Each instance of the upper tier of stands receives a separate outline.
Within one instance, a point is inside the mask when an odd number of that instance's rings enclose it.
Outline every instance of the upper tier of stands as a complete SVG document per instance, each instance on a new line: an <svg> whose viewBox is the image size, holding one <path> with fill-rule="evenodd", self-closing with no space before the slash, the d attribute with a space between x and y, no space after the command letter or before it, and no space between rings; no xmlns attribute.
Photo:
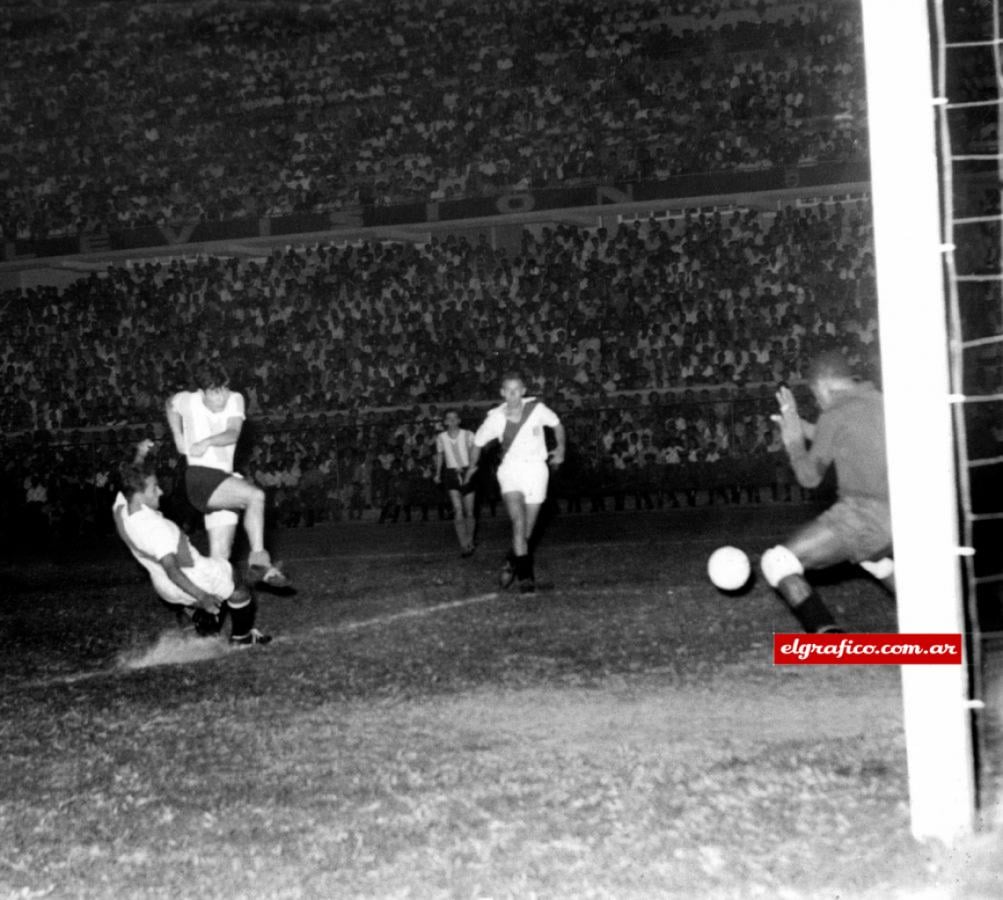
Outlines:
<svg viewBox="0 0 1003 900"><path fill-rule="evenodd" d="M208 357L224 360L254 413L307 413L452 401L493 395L499 374L518 365L560 405L579 405L627 391L659 391L703 384L740 384L799 379L808 358L823 346L838 345L866 370L874 365L876 321L869 207L864 203L652 217L598 230L565 225L527 228L519 255L490 248L488 242L449 237L422 244L387 242L308 246L256 259L205 257L113 266L59 291L53 287L7 292L0 301L0 428L6 431L72 428L160 420L165 396L190 385L192 365Z"/></svg>
<svg viewBox="0 0 1003 900"><path fill-rule="evenodd" d="M9 5L0 24L4 52L0 58L0 243L84 235L94 239L127 229L264 218L582 184L658 181L693 172L752 171L866 158L866 121L859 3L657 2L650 0L455 0L302 2L123 3L65 0L57 5Z"/></svg>

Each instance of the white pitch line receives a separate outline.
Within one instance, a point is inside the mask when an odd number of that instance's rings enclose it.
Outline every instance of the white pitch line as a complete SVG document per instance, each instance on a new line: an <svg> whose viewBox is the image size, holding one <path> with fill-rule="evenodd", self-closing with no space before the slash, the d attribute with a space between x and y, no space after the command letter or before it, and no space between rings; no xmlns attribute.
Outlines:
<svg viewBox="0 0 1003 900"><path fill-rule="evenodd" d="M546 596L575 597L600 597L645 596L653 594L660 589L656 584L645 588L624 588L612 586L608 587L570 587L556 588L552 591L547 591ZM677 585L673 587L681 587Z"/></svg>
<svg viewBox="0 0 1003 900"><path fill-rule="evenodd" d="M24 682L21 686L28 688L47 687L58 685L71 684L83 681L87 681L116 674L123 670L117 666L112 668L80 673L73 673L65 675L58 675Z"/></svg>
<svg viewBox="0 0 1003 900"><path fill-rule="evenodd" d="M281 563L322 562L337 560L384 560L403 559L440 558L446 555L441 551L424 551L381 553L356 553L348 551L346 552L312 556L291 556L281 555Z"/></svg>
<svg viewBox="0 0 1003 900"><path fill-rule="evenodd" d="M369 627L375 627L391 623L401 619L425 617L443 611L488 602L498 598L498 592L490 593L425 607L418 607L366 620L345 623L335 626L321 626L311 629L307 634L311 636L320 634L341 633L347 633Z"/></svg>
<svg viewBox="0 0 1003 900"><path fill-rule="evenodd" d="M417 607L367 620L345 623L337 626L317 627L307 632L307 636L312 636L335 633L347 633L370 627L380 626L404 619L425 617L440 612L488 602L500 596L497 592L493 592L425 607ZM102 669L92 672L78 673L33 680L22 685L29 688L53 686L59 684L68 684L121 674L126 672L139 670L126 665L117 665L112 668ZM275 643L284 643L283 636L275 638ZM177 660L177 662L199 662L204 660ZM229 652L240 652L241 648ZM163 664L171 664L170 659ZM223 658L218 656L211 659Z"/></svg>

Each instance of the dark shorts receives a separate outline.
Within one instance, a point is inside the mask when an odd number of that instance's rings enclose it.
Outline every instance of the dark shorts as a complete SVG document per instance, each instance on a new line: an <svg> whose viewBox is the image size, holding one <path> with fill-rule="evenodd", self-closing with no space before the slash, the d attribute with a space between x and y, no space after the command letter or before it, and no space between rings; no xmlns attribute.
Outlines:
<svg viewBox="0 0 1003 900"><path fill-rule="evenodd" d="M231 474L215 468L190 465L186 471L185 479L186 491L189 502L199 511L203 513L210 511L208 506L210 498L220 484L233 476Z"/></svg>
<svg viewBox="0 0 1003 900"><path fill-rule="evenodd" d="M442 473L442 483L447 491L457 491L464 494L474 491L475 485L473 481L464 484L459 470L446 467Z"/></svg>
<svg viewBox="0 0 1003 900"><path fill-rule="evenodd" d="M843 497L817 518L816 522L832 530L840 544L841 555L848 561L854 563L873 559L880 555L886 555L892 543L890 511L888 503L877 499L861 497Z"/></svg>

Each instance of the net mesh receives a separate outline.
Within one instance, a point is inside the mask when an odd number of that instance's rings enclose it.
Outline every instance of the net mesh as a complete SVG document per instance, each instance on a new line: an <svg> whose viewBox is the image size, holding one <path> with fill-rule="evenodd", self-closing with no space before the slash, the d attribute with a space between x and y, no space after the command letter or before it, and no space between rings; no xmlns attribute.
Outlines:
<svg viewBox="0 0 1003 900"><path fill-rule="evenodd" d="M973 695L985 705L975 718L979 805L986 824L1001 825L998 811L1003 803L1003 520L1003 234L1003 158L999 138L1003 113L999 0L939 0L933 6L934 67L943 214L943 233L952 398L956 441L963 586L971 634L970 651Z"/></svg>

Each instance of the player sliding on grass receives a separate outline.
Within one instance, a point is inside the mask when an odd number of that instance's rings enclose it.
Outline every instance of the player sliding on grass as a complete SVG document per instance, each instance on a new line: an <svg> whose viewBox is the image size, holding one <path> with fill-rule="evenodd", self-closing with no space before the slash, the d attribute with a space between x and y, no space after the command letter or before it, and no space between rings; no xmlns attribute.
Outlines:
<svg viewBox="0 0 1003 900"><path fill-rule="evenodd" d="M797 481L807 489L818 486L830 464L835 464L840 496L836 503L781 544L766 551L760 561L766 581L776 589L807 633L841 631L828 609L803 575L806 570L824 568L847 561L859 564L894 593L894 568L891 556L891 529L882 395L869 383L857 381L844 357L836 353L824 353L814 360L808 372L808 385L822 413L814 425L800 418L793 393L784 386L776 393L781 413L772 417L778 424Z"/></svg>
<svg viewBox="0 0 1003 900"><path fill-rule="evenodd" d="M469 557L474 553L476 524L475 511L475 483L466 481L466 475L469 468L474 438L473 432L460 427L460 416L456 409L448 409L444 415L445 430L436 435L436 448L434 482L443 485L447 491L454 511L454 525L462 556Z"/></svg>
<svg viewBox="0 0 1003 900"><path fill-rule="evenodd" d="M221 629L223 612L228 612L231 620L230 642L237 645L266 644L271 639L254 627L256 614L253 594L248 588L235 586L231 565L227 560L201 556L175 523L163 516L159 509L162 492L155 474L146 459L153 442L145 441L138 446L135 460L121 468L121 490L113 504L113 516L117 532L138 562L148 571L154 588L161 599L181 615L190 618L199 634L213 635Z"/></svg>
<svg viewBox="0 0 1003 900"><path fill-rule="evenodd" d="M249 542L248 579L251 584L279 593L294 593L289 580L273 562L264 546L265 493L233 472L235 450L242 430L245 416L243 395L229 389L229 379L224 367L210 362L195 372L199 390L174 394L167 403L166 414L177 450L188 460L185 481L189 502L205 516L205 525L209 536L210 556L229 561L235 536L239 510L243 512L244 528Z"/></svg>
<svg viewBox="0 0 1003 900"><path fill-rule="evenodd" d="M476 432L466 481L470 482L476 471L482 448L492 441L501 442L502 458L497 474L501 494L512 524L512 545L503 567L500 579L501 586L506 589L518 578L521 593L535 592L535 577L531 544L540 509L546 498L549 476L548 464L556 468L563 463L565 455L565 431L557 415L538 399L525 397L527 387L519 374L509 374L502 379L501 394L505 402L489 411L483 423ZM548 455L544 427L553 429L557 447Z"/></svg>

